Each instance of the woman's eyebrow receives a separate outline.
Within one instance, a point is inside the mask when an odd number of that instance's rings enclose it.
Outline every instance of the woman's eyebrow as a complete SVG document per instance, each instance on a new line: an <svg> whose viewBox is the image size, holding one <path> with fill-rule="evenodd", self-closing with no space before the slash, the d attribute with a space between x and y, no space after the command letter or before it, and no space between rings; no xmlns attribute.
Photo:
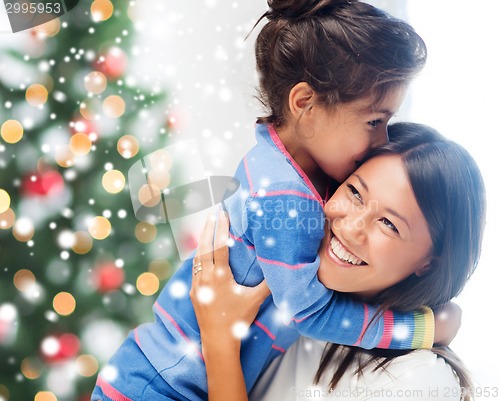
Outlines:
<svg viewBox="0 0 500 401"><path fill-rule="evenodd" d="M390 208L385 208L385 211L390 214L398 218L405 223L410 231L411 231L410 226L406 218L401 215L394 210Z"/></svg>
<svg viewBox="0 0 500 401"><path fill-rule="evenodd" d="M358 179L360 183L367 193L369 193L369 189L366 183L358 174L354 173L353 175L358 178Z"/></svg>

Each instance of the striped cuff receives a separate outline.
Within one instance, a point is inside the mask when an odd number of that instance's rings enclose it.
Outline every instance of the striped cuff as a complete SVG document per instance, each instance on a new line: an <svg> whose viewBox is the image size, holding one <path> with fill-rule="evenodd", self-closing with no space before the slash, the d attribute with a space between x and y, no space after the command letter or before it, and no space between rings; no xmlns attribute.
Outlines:
<svg viewBox="0 0 500 401"><path fill-rule="evenodd" d="M383 318L383 324L381 338L376 346L377 348L392 349L428 349L432 348L434 341L434 331L435 327L433 311L428 306L424 306L414 312L399 313L389 310L384 313Z"/></svg>
<svg viewBox="0 0 500 401"><path fill-rule="evenodd" d="M414 313L415 322L414 333L414 337L410 348L417 349L431 349L433 345L434 341L435 327L434 319L434 315L432 309L427 306L423 306L419 311Z"/></svg>

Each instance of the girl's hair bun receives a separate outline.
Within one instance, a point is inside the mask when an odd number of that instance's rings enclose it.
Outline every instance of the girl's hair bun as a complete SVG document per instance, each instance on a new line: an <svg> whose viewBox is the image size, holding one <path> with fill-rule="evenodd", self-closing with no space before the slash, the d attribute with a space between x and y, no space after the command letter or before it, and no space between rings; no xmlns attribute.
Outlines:
<svg viewBox="0 0 500 401"><path fill-rule="evenodd" d="M363 1L351 0L267 0L270 9L259 18L254 27L264 18L268 20L261 29L255 43L256 64L259 80L259 99L267 110L268 116L257 118L259 123L280 125L286 123L289 116L288 99L290 90L299 82L306 82L317 95L316 103L326 107L330 107L370 96L377 102L391 91L406 85L424 66L427 54L425 43L410 25Z"/></svg>
<svg viewBox="0 0 500 401"><path fill-rule="evenodd" d="M342 8L348 6L357 1L358 0L267 0L269 8L266 14L268 19L286 18L287 19L297 19L320 15L324 13L331 13L336 8Z"/></svg>

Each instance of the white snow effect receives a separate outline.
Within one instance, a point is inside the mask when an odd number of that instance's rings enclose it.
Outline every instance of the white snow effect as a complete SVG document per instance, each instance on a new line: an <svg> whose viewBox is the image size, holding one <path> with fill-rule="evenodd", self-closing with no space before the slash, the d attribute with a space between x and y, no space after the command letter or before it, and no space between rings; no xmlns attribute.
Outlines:
<svg viewBox="0 0 500 401"><path fill-rule="evenodd" d="M5 304L0 305L0 321L7 322L14 322L17 317L17 311L16 307L12 304L8 303L3 303Z"/></svg>
<svg viewBox="0 0 500 401"><path fill-rule="evenodd" d="M105 380L109 383L111 383L115 381L118 377L118 369L114 366L109 364L104 366L100 373L100 374L103 378Z"/></svg>
<svg viewBox="0 0 500 401"><path fill-rule="evenodd" d="M255 201L251 201L249 205L249 209L253 211L255 211L259 209L260 208L260 204L259 203Z"/></svg>
<svg viewBox="0 0 500 401"><path fill-rule="evenodd" d="M276 239L273 237L267 237L265 241L266 248L267 247L274 247L276 244Z"/></svg>
<svg viewBox="0 0 500 401"><path fill-rule="evenodd" d="M44 315L47 320L51 322L56 322L59 320L59 316L53 311L49 310L47 311L46 311Z"/></svg>
<svg viewBox="0 0 500 401"><path fill-rule="evenodd" d="M48 389L52 391L56 396L63 398L68 398L74 395L75 390L74 381L77 377L77 373L72 362L66 362L68 363L59 364L55 365L50 369L46 380Z"/></svg>
<svg viewBox="0 0 500 401"><path fill-rule="evenodd" d="M401 341L406 339L409 337L410 331L407 325L401 324L399 324L394 327L394 338Z"/></svg>
<svg viewBox="0 0 500 401"><path fill-rule="evenodd" d="M235 322L232 326L232 332L235 337L239 339L243 339L244 338L248 335L249 331L249 329L248 324L243 321Z"/></svg>
<svg viewBox="0 0 500 401"><path fill-rule="evenodd" d="M64 230L59 233L59 234L57 238L58 245L63 249L68 249L72 247L75 243L75 237L73 232L69 230Z"/></svg>
<svg viewBox="0 0 500 401"><path fill-rule="evenodd" d="M197 298L200 303L207 304L211 303L214 299L215 297L215 293L213 289L214 288L212 288L208 286L202 286L198 289L197 294Z"/></svg>
<svg viewBox="0 0 500 401"><path fill-rule="evenodd" d="M41 346L41 350L43 354L50 357L55 355L59 352L60 348L60 342L53 336L49 336L42 340Z"/></svg>
<svg viewBox="0 0 500 401"><path fill-rule="evenodd" d="M276 312L274 317L277 322L284 324L289 324L293 317L293 316L286 302L282 302L284 303L281 303Z"/></svg>
<svg viewBox="0 0 500 401"><path fill-rule="evenodd" d="M342 328L349 328L351 325L351 323L349 319L344 318L341 323Z"/></svg>
<svg viewBox="0 0 500 401"><path fill-rule="evenodd" d="M37 304L41 302L45 297L45 290L39 283L36 282L29 284L20 294L27 300L33 304Z"/></svg>
<svg viewBox="0 0 500 401"><path fill-rule="evenodd" d="M188 292L188 288L185 282L180 280L175 280L177 281L173 281L169 287L169 291L171 296L174 298L182 298L186 296Z"/></svg>

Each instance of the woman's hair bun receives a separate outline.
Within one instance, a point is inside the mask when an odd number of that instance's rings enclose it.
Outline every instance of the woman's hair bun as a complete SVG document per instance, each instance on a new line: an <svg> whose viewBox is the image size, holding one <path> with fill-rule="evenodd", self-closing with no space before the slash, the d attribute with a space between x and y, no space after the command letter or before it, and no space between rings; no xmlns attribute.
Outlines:
<svg viewBox="0 0 500 401"><path fill-rule="evenodd" d="M270 19L276 19L280 17L284 18L295 19L309 17L331 12L336 8L340 8L348 6L357 1L358 0L267 0L269 8L266 16Z"/></svg>

